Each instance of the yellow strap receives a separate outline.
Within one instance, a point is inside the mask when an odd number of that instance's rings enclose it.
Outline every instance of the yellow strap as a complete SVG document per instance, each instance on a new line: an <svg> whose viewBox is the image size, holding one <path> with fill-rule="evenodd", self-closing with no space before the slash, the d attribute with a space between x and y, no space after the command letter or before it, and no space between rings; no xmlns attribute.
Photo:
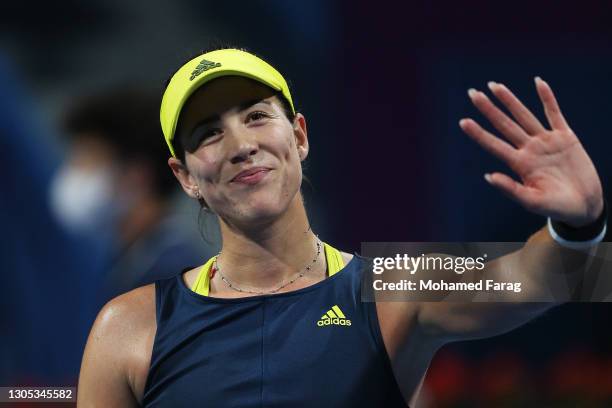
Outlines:
<svg viewBox="0 0 612 408"><path fill-rule="evenodd" d="M209 296L210 282L210 271L216 256L212 257L201 267L197 277L192 287L192 291L203 296ZM324 249L327 265L328 276L332 276L344 267L344 262L340 251L329 245L323 242Z"/></svg>
<svg viewBox="0 0 612 408"><path fill-rule="evenodd" d="M327 264L328 275L332 276L343 268L344 264L343 259L341 254L338 250L331 246L323 242L324 247Z"/></svg>
<svg viewBox="0 0 612 408"><path fill-rule="evenodd" d="M209 296L210 278L210 271L212 267L213 263L217 256L212 257L201 267L195 282L192 287L192 291L204 296Z"/></svg>

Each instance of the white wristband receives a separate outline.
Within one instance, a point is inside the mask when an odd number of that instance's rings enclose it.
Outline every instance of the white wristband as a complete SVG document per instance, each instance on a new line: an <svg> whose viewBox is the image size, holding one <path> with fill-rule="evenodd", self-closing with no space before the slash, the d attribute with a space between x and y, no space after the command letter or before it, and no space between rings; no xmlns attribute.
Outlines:
<svg viewBox="0 0 612 408"><path fill-rule="evenodd" d="M596 245L602 241L606 234L607 229L607 225L605 223L602 230L595 238L587 241L569 241L561 237L554 229L550 217L548 217L547 222L548 231L553 239L562 246L571 249L578 250L587 249L592 247Z"/></svg>

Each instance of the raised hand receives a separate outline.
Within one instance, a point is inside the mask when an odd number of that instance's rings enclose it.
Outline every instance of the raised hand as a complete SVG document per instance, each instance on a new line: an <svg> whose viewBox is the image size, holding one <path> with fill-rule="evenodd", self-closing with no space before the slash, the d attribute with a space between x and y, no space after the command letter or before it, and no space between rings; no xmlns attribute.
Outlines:
<svg viewBox="0 0 612 408"><path fill-rule="evenodd" d="M482 128L477 122L470 118L462 119L459 124L463 131L484 148L507 164L521 178L519 182L500 172L485 174L485 179L491 184L532 212L564 222L575 227L583 226L597 219L603 209L603 197L601 183L594 165L575 134L568 125L560 110L552 90L546 82L536 76L535 82L536 90L543 105L550 129L546 128L521 102L508 88L499 83L489 82L488 86L492 93L511 113L514 120L507 115L492 103L485 93L472 89L468 91L469 96L476 107L507 140L499 138Z"/></svg>

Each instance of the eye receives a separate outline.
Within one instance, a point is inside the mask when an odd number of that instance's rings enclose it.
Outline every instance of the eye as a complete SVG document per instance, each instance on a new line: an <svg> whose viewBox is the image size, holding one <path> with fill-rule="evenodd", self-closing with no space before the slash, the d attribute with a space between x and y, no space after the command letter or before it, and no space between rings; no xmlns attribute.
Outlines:
<svg viewBox="0 0 612 408"><path fill-rule="evenodd" d="M255 121L259 121L263 119L268 118L271 116L266 113L261 111L253 111L248 114L247 118L247 122Z"/></svg>
<svg viewBox="0 0 612 408"><path fill-rule="evenodd" d="M222 130L218 128L209 128L207 129L199 129L193 133L191 138L192 142L193 148L197 148L197 147L222 133Z"/></svg>
<svg viewBox="0 0 612 408"><path fill-rule="evenodd" d="M217 135L221 133L221 130L217 128L212 128L214 129L208 129L202 132L200 136L200 139L203 140Z"/></svg>

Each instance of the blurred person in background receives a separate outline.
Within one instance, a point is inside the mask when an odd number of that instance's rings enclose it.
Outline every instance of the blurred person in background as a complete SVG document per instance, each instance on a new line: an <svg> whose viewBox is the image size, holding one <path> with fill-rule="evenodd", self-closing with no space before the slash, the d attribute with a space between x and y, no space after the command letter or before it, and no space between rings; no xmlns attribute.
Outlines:
<svg viewBox="0 0 612 408"><path fill-rule="evenodd" d="M155 93L131 86L119 87L111 90L78 98L67 110L61 122L69 144L67 158L51 183L50 196L51 207L58 220L71 233L94 241L103 253L106 260L101 266L105 277L101 295L104 300L141 285L175 274L177 270L195 264L210 255L210 251L197 234L189 233L176 215L170 215L177 186L172 173L164 163L167 155L158 124L158 97Z"/></svg>
<svg viewBox="0 0 612 408"><path fill-rule="evenodd" d="M15 67L12 61L0 51L0 85L4 96L0 101L0 163L2 167L2 193L0 197L0 222L5 232L0 249L0 351L0 382L3 386L22 385L67 385L76 384L79 363L89 327L99 307L92 300L93 288L97 287L98 279L90 272L97 258L95 249L86 241L74 239L56 223L48 205L48 189L52 176L60 161L59 150L54 142L56 132L45 119L42 107L23 79L23 73Z"/></svg>

